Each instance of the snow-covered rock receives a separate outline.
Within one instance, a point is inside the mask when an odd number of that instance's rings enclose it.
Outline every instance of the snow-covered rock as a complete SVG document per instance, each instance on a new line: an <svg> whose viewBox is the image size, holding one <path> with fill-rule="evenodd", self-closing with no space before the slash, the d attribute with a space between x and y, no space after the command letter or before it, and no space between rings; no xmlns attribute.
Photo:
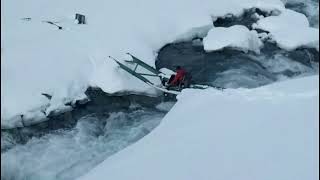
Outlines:
<svg viewBox="0 0 320 180"><path fill-rule="evenodd" d="M270 32L271 39L275 41L279 47L288 50L293 50L299 47L306 47L315 48L319 51L319 29L315 28L309 27L309 23L307 17L300 13L288 9L283 11L282 11L280 15L276 16L272 16L261 19L255 24L254 23L253 28L257 29L261 29Z"/></svg>
<svg viewBox="0 0 320 180"><path fill-rule="evenodd" d="M242 89L219 91L213 89L201 90L187 89L178 97L178 101L156 129L136 143L107 159L87 174L79 178L79 180L97 180L101 179L124 180L194 180L231 179L244 180L266 180L319 179L319 75L277 83L256 89Z"/></svg>
<svg viewBox="0 0 320 180"><path fill-rule="evenodd" d="M235 49L239 49L245 52L252 51L257 52L255 53L260 53L260 49L263 45L263 44L260 39L259 40L258 33L255 31L250 31L247 27L240 25L235 25L227 28L223 27L215 27L211 29L208 33L208 34L203 40L204 49L209 52L212 51L220 50L226 47L230 47Z"/></svg>

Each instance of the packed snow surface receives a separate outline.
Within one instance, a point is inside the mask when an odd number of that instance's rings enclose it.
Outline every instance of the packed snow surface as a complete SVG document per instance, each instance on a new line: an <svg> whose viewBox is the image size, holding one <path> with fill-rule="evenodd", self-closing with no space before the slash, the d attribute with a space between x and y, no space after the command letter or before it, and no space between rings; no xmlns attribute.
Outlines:
<svg viewBox="0 0 320 180"><path fill-rule="evenodd" d="M283 11L282 11L280 15L276 16L272 16L260 19L257 23L252 26L257 29L262 29L267 31L271 33L271 39L275 41L279 47L288 50L293 50L299 47L308 47L315 48L319 51L319 29L310 27L308 20L306 16L300 13L288 9Z"/></svg>
<svg viewBox="0 0 320 180"><path fill-rule="evenodd" d="M192 180L196 179L207 180L217 179L258 180L268 180L319 179L319 87L319 75L308 77L281 82L255 89L237 89L222 91L212 89L202 90L187 89L178 97L178 101L168 114L164 118L158 127L138 142L107 159L87 174L83 176L78 180L97 180L101 179L124 180Z"/></svg>
<svg viewBox="0 0 320 180"><path fill-rule="evenodd" d="M231 47L237 49L243 50L244 52L253 51L257 53L260 53L260 49L263 45L263 44L260 39L259 40L258 33L255 31L250 31L247 27L240 25L235 25L227 28L223 27L215 27L211 29L208 33L208 34L203 40L204 49L209 52L210 51L214 51L222 49L226 47Z"/></svg>

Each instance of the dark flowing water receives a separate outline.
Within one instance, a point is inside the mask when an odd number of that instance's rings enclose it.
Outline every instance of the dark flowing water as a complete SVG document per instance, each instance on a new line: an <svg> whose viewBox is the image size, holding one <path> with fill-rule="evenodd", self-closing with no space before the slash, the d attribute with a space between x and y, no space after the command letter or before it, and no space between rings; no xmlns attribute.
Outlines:
<svg viewBox="0 0 320 180"><path fill-rule="evenodd" d="M318 73L319 53L313 49L300 49L289 52L280 49L272 43L266 43L261 51L261 54L247 53L232 49L225 49L218 51L208 53L204 51L203 47L200 40L195 40L201 43L189 42L185 42L170 44L162 48L158 56L156 63L157 69L166 68L173 69L178 65L182 66L192 74L194 83L205 84L228 88L237 88L241 87L252 88L271 83L276 81L299 76Z"/></svg>

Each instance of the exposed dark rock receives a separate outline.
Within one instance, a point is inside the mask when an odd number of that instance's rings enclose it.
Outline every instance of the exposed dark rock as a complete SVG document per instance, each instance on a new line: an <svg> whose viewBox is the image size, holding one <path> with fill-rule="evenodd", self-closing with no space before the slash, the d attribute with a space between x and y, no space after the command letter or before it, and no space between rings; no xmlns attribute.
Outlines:
<svg viewBox="0 0 320 180"><path fill-rule="evenodd" d="M78 19L78 24L86 24L86 20L84 15L76 13L75 18L77 21Z"/></svg>
<svg viewBox="0 0 320 180"><path fill-rule="evenodd" d="M237 17L233 15L231 15L224 17L220 17L216 19L213 23L215 27L229 27L235 25L243 25L247 27L248 29L252 29L251 25L259 20L255 14L261 15L263 16L267 16L267 13L262 11L261 10L256 8L251 8L253 9L246 10L241 16Z"/></svg>
<svg viewBox="0 0 320 180"><path fill-rule="evenodd" d="M311 64L311 62L319 62L319 53L316 49L304 48L299 48L294 51L288 52L288 57L296 61L306 65L306 66L310 66Z"/></svg>
<svg viewBox="0 0 320 180"><path fill-rule="evenodd" d="M307 7L306 4L302 2L298 2L296 1L294 2L290 1L285 4L285 8L290 9L303 14L307 15L305 11L303 10Z"/></svg>
<svg viewBox="0 0 320 180"><path fill-rule="evenodd" d="M52 95L50 95L46 93L44 93L40 94L44 96L50 100L52 99Z"/></svg>

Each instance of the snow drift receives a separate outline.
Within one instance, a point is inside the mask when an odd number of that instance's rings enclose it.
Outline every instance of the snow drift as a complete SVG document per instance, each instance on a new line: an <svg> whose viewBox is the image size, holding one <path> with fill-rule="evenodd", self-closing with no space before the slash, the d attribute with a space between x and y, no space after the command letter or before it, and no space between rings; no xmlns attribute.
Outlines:
<svg viewBox="0 0 320 180"><path fill-rule="evenodd" d="M319 51L319 29L310 27L308 20L306 16L300 13L291 10L285 9L280 15L276 16L272 16L260 19L257 23L253 25L254 28L259 29L265 30L270 32L271 39L275 41L279 47L288 50L293 50L299 47L306 47L315 48Z"/></svg>
<svg viewBox="0 0 320 180"><path fill-rule="evenodd" d="M221 92L213 89L203 90L184 90L177 103L165 117L156 129L135 144L107 159L87 174L83 176L78 180L95 180L108 178L114 180L150 180L192 180L196 179L207 180L217 179L266 180L319 179L319 159L318 155L319 149L319 118L318 114L319 102L319 76L311 76L274 84L251 90L246 89L228 90Z"/></svg>
<svg viewBox="0 0 320 180"><path fill-rule="evenodd" d="M260 53L260 49L263 45L263 44L260 39L259 40L258 33L255 31L249 31L249 29L244 26L240 25L234 25L234 26L227 28L222 27L218 27L214 28L209 31L207 36L205 37L203 41L204 49L209 52L210 51L214 51L222 49L226 47L230 47L235 49L239 49L245 52L252 51L257 52L255 53Z"/></svg>

